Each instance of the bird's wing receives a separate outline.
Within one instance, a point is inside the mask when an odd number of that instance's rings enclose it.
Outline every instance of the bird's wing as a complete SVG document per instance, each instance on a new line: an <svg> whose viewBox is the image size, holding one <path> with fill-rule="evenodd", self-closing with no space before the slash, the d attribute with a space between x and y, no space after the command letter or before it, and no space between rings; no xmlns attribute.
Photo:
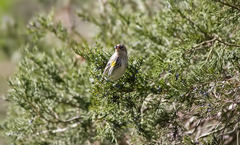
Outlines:
<svg viewBox="0 0 240 145"><path fill-rule="evenodd" d="M105 68L103 75L107 74L105 73L108 72L111 66L111 61L109 60Z"/></svg>
<svg viewBox="0 0 240 145"><path fill-rule="evenodd" d="M105 76L106 72L107 74L110 68L115 66L116 64L116 60L114 60L115 57L116 56L112 55L107 64L104 71L103 76L104 74Z"/></svg>

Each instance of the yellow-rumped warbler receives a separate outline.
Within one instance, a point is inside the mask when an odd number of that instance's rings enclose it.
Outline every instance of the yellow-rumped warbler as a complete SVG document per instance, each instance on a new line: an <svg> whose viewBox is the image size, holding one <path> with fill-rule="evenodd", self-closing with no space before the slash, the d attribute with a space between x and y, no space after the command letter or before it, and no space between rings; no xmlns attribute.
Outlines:
<svg viewBox="0 0 240 145"><path fill-rule="evenodd" d="M114 80L118 80L124 73L126 69L128 60L127 52L126 48L123 44L119 44L114 47L115 48L115 52L111 57L108 62L105 68L103 75L107 74L108 76Z"/></svg>

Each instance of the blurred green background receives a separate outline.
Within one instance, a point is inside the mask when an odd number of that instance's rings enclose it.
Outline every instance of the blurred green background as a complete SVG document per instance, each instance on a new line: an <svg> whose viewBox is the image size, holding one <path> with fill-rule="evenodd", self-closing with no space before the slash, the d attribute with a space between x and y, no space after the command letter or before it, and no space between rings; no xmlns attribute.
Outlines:
<svg viewBox="0 0 240 145"><path fill-rule="evenodd" d="M76 30L89 41L91 41L90 37L94 36L93 32L94 28L90 25L85 22L80 21L75 14L74 11L78 10L85 7L87 12L94 13L93 8L98 8L98 1L94 0L87 0L89 1L81 0L0 0L0 121L6 117L7 113L7 108L8 104L6 100L4 100L4 95L8 90L7 79L17 72L17 64L24 56L19 49L27 44L32 44L31 39L26 33L27 27L29 22L33 19L39 14L48 14L52 9L54 12L54 17L55 21L61 21L65 27L72 27ZM43 46L40 51L48 52L50 47L46 47L46 45L52 45L52 39L50 39L49 44L42 44ZM4 138L0 136L0 145L5 143ZM89 10L86 8L92 8Z"/></svg>
<svg viewBox="0 0 240 145"><path fill-rule="evenodd" d="M41 10L41 6L39 1L29 0L1 0L0 3L0 121L4 119L7 114L6 112L8 103L5 101L3 95L8 91L7 79L15 73L17 69L17 63L21 60L22 56L20 52L20 47L27 43L27 35L25 34L26 26L28 22L37 12ZM5 140L2 136L0 139L0 144L6 144Z"/></svg>
<svg viewBox="0 0 240 145"><path fill-rule="evenodd" d="M2 95L6 93L8 88L6 79L13 74L16 69L16 65L19 60L20 60L21 56L19 52L19 48L24 38L21 38L22 33L21 35L20 29L24 29L24 25L29 18L31 16L27 16L24 11L27 9L22 8L22 11L16 6L20 4L18 0L1 0L0 3L0 96L1 94L0 103L0 119L3 119L6 115L7 104L6 103L3 99ZM20 11L23 13L18 13L18 11Z"/></svg>

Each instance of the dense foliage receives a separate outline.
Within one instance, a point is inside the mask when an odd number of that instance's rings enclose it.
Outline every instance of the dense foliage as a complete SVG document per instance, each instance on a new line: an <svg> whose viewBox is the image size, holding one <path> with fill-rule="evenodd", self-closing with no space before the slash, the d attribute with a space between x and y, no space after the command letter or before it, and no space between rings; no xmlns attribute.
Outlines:
<svg viewBox="0 0 240 145"><path fill-rule="evenodd" d="M236 141L238 136L240 113L239 109L240 93L240 43L239 22L240 2L232 0L225 1L193 0L131 1L122 1L113 2L99 1L99 11L88 14L84 10L76 12L79 18L97 26L96 32L95 43L87 40L72 27L70 32L62 23L53 23L53 13L46 16L40 15L29 24L28 34L32 39L31 43L22 49L25 57L19 65L18 71L14 77L9 80L10 90L6 96L11 105L8 111L8 117L1 126L4 134L10 137L17 144L92 144L97 143L110 144L227 144ZM103 70L109 58L114 51L113 46L120 43L125 44L128 50L129 60L127 69L123 77L117 81L112 82L102 78ZM38 52L38 45L45 43L46 39L54 39L51 34L58 38L57 45L50 44L48 53Z"/></svg>

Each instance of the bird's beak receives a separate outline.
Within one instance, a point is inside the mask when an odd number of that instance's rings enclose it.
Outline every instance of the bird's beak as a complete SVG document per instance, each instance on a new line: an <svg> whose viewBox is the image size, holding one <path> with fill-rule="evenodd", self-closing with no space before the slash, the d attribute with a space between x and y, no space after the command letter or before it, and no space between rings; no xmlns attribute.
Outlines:
<svg viewBox="0 0 240 145"><path fill-rule="evenodd" d="M119 46L115 45L117 46L114 46L115 49L119 49Z"/></svg>

